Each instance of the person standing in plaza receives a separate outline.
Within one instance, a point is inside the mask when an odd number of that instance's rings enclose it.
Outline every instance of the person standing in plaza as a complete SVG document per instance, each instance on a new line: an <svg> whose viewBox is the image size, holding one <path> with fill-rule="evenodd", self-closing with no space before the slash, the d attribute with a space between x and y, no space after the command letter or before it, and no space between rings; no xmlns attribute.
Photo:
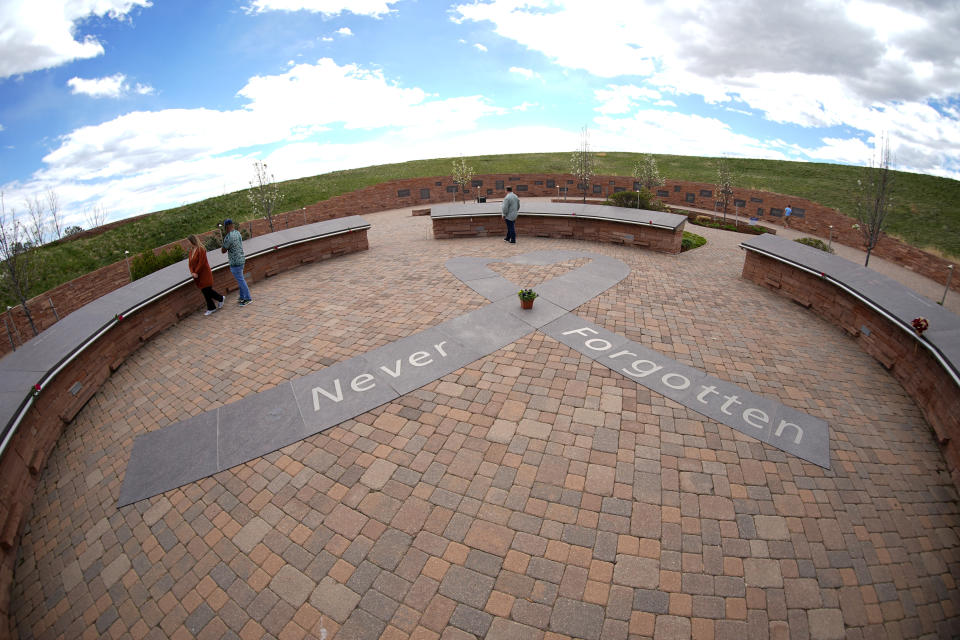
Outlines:
<svg viewBox="0 0 960 640"><path fill-rule="evenodd" d="M788 204L784 211L784 226L789 228L790 217L792 214L792 208L790 204Z"/></svg>
<svg viewBox="0 0 960 640"><path fill-rule="evenodd" d="M213 289L213 278L206 251L196 236L191 234L188 239L191 245L188 261L188 267L195 284L201 291L204 297L207 309L204 315L208 316L212 314L223 306L225 298Z"/></svg>
<svg viewBox="0 0 960 640"><path fill-rule="evenodd" d="M230 271L239 285L239 296L238 303L243 307L252 301L249 290L243 274L245 259L240 231L235 230L232 219L225 219L224 224L224 234L221 253L227 253Z"/></svg>
<svg viewBox="0 0 960 640"><path fill-rule="evenodd" d="M501 209L502 217L504 218L507 229L507 234L504 240L509 243L516 243L516 239L515 222L519 214L520 204L518 196L513 193L512 187L508 186L506 189L507 193L503 201Z"/></svg>

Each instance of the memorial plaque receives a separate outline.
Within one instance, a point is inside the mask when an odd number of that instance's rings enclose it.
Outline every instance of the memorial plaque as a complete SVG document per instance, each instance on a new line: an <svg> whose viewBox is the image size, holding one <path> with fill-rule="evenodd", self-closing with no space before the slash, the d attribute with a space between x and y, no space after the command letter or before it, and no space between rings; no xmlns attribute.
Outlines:
<svg viewBox="0 0 960 640"><path fill-rule="evenodd" d="M673 187L673 191L676 192L681 192L682 190L682 186L680 185L674 185Z"/></svg>
<svg viewBox="0 0 960 640"><path fill-rule="evenodd" d="M436 187L442 186L442 182L441 181L437 181L436 183L435 181L435 186L438 186Z"/></svg>
<svg viewBox="0 0 960 640"><path fill-rule="evenodd" d="M597 184L599 185L593 185L593 193L596 194L602 194L602 185Z"/></svg>
<svg viewBox="0 0 960 640"><path fill-rule="evenodd" d="M495 190L500 191L504 190L505 186L505 182L502 180L498 180L496 181L495 182Z"/></svg>
<svg viewBox="0 0 960 640"><path fill-rule="evenodd" d="M551 188L555 188L556 186L556 181L553 179L551 179L546 181L546 187Z"/></svg>
<svg viewBox="0 0 960 640"><path fill-rule="evenodd" d="M793 208L792 211L792 217L804 218L805 216L805 209L801 208Z"/></svg>
<svg viewBox="0 0 960 640"><path fill-rule="evenodd" d="M623 187L614 187L614 193L618 193L626 191L627 190Z"/></svg>
<svg viewBox="0 0 960 640"><path fill-rule="evenodd" d="M451 185L446 187L446 192L449 193L456 193L457 191L457 186L455 185Z"/></svg>
<svg viewBox="0 0 960 640"><path fill-rule="evenodd" d="M420 198L423 199L429 199L430 197L430 189L428 188L424 188L420 189Z"/></svg>
<svg viewBox="0 0 960 640"><path fill-rule="evenodd" d="M709 198L713 197L713 192L710 190L700 190L699 194L700 194L701 197Z"/></svg>
<svg viewBox="0 0 960 640"><path fill-rule="evenodd" d="M750 200L750 202L755 203L762 203L763 201L763 199L758 197L751 197Z"/></svg>
<svg viewBox="0 0 960 640"><path fill-rule="evenodd" d="M522 184L515 187L515 191L520 192L524 192L528 191L528 185Z"/></svg>
<svg viewBox="0 0 960 640"><path fill-rule="evenodd" d="M402 189L397 191L397 196L398 198L409 197L411 192L410 193L410 189Z"/></svg>
<svg viewBox="0 0 960 640"><path fill-rule="evenodd" d="M773 217L782 217L784 213L782 209L776 208L772 208L772 206L769 210L769 215Z"/></svg>
<svg viewBox="0 0 960 640"><path fill-rule="evenodd" d="M662 198L669 197L669 191L663 190L658 190L657 192L657 196Z"/></svg>
<svg viewBox="0 0 960 640"><path fill-rule="evenodd" d="M471 181L471 186L476 187L484 186L483 185L483 180L479 179L475 179Z"/></svg>
<svg viewBox="0 0 960 640"><path fill-rule="evenodd" d="M756 217L763 217L764 213L764 209L762 207L757 209Z"/></svg>
<svg viewBox="0 0 960 640"><path fill-rule="evenodd" d="M542 186L544 185L544 181L540 180L534 182L535 186Z"/></svg>
<svg viewBox="0 0 960 640"><path fill-rule="evenodd" d="M743 208L747 205L746 204L745 200L739 199L735 199L734 202L734 206L736 207Z"/></svg>
<svg viewBox="0 0 960 640"><path fill-rule="evenodd" d="M696 201L696 194L691 192L687 192L685 196L685 201L689 203L695 203Z"/></svg>

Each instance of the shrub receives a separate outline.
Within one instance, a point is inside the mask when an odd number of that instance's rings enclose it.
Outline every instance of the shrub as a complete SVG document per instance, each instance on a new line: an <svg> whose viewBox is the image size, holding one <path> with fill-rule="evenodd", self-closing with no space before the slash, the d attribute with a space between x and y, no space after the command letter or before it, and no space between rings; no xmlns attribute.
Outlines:
<svg viewBox="0 0 960 640"><path fill-rule="evenodd" d="M637 208L656 211L666 211L664 205L657 199L653 195L649 190L643 188L639 192L633 191L624 191L611 194L606 201L605 204L612 206L632 208L637 209Z"/></svg>
<svg viewBox="0 0 960 640"><path fill-rule="evenodd" d="M183 260L186 258L186 253L180 245L176 245L155 255L152 250L146 250L142 253L134 257L131 262L131 271L132 279L136 280L165 267Z"/></svg>
<svg viewBox="0 0 960 640"><path fill-rule="evenodd" d="M809 246L831 254L835 251L826 243L820 239L811 237L803 237L801 238L795 239L795 242Z"/></svg>
<svg viewBox="0 0 960 640"><path fill-rule="evenodd" d="M684 231L681 246L681 251L686 251L697 248L704 245L707 242L705 238L699 235Z"/></svg>

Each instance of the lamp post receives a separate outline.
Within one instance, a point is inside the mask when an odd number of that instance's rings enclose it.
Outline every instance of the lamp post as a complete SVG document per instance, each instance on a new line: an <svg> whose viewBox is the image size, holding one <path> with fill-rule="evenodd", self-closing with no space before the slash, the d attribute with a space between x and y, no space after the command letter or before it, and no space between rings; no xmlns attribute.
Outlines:
<svg viewBox="0 0 960 640"><path fill-rule="evenodd" d="M832 239L833 225L829 225L829 226L828 249L829 247L832 251Z"/></svg>
<svg viewBox="0 0 960 640"><path fill-rule="evenodd" d="M944 304L947 293L949 290L954 268L953 263L947 266L948 272L945 288L940 304L942 307Z"/></svg>
<svg viewBox="0 0 960 640"><path fill-rule="evenodd" d="M133 281L132 274L132 272L129 261L129 251L125 249L124 253L126 265L128 269L128 276L131 282Z"/></svg>

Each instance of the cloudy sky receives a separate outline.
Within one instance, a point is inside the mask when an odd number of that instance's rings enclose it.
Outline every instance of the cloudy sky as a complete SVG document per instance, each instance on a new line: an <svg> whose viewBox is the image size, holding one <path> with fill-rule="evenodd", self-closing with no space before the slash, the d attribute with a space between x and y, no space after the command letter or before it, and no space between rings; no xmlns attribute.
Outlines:
<svg viewBox="0 0 960 640"><path fill-rule="evenodd" d="M888 133L899 169L960 178L960 3L951 0L477 0L469 3L411 0L0 0L0 184L8 206L22 207L23 198L54 187L72 220L82 223L84 208L100 204L112 220L247 187L254 159L266 160L279 179L409 159L478 154L572 150L585 123L595 150L757 157L864 164L870 157L875 138Z"/></svg>

